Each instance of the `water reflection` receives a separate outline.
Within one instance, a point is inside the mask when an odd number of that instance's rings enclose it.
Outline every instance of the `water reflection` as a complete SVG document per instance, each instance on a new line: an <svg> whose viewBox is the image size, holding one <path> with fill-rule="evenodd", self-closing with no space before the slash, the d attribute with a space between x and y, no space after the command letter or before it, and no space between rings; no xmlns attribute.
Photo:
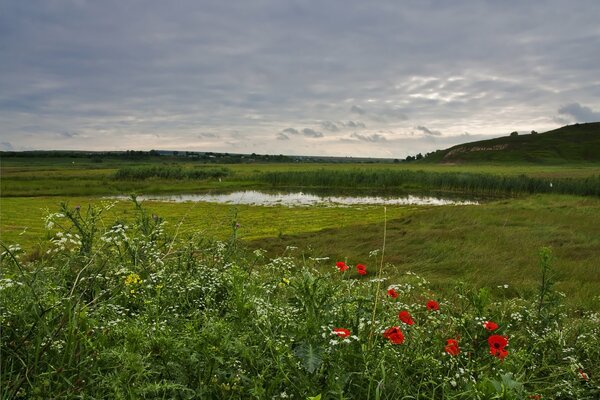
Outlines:
<svg viewBox="0 0 600 400"><path fill-rule="evenodd" d="M437 197L408 195L400 196L368 196L319 195L301 192L272 193L250 190L225 193L217 193L162 195L152 195L138 196L139 200L165 201L176 202L206 202L230 204L269 206L285 206L289 207L306 206L342 206L365 205L433 205L437 206L450 205L478 205L478 201L464 200L454 200Z"/></svg>

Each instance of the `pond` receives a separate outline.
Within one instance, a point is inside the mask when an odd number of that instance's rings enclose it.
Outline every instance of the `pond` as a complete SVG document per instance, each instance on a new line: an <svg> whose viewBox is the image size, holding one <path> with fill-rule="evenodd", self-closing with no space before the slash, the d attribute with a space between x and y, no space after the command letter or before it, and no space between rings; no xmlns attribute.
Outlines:
<svg viewBox="0 0 600 400"><path fill-rule="evenodd" d="M335 195L317 194L302 192L267 192L251 190L223 193L182 194L162 195L149 195L137 196L138 200L162 201L171 202L203 202L220 203L236 205L281 206L291 207L310 206L344 206L367 205L432 205L436 206L451 205L476 205L480 202L473 200L459 200L430 196L406 195Z"/></svg>

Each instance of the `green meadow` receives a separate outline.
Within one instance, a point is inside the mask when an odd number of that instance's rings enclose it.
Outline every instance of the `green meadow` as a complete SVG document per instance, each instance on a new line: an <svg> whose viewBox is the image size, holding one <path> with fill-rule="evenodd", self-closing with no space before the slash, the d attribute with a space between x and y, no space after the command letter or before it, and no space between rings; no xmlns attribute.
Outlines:
<svg viewBox="0 0 600 400"><path fill-rule="evenodd" d="M202 164L177 159L136 161L6 158L2 160L0 315L1 336L0 397L8 399L171 399L463 399L598 398L600 281L600 197L596 193L600 168L597 164L538 166L398 164ZM245 189L323 191L330 194L414 194L478 199L479 205L373 205L290 207L187 202L132 201L127 194L220 192Z"/></svg>
<svg viewBox="0 0 600 400"><path fill-rule="evenodd" d="M131 208L127 200L114 200L108 196L156 193L195 193L252 189L270 189L289 190L329 188L329 194L351 190L370 194L387 193L431 193L449 197L466 192L475 192L482 201L478 206L389 206L385 209L380 206L324 207L275 207L203 203L145 202L145 207L168 222L168 229L182 236L198 233L208 238L225 239L230 233L232 219L240 223L239 237L250 247L267 249L272 256L284 253L289 246L298 248L295 252L304 256L359 260L381 247L384 219L388 225L386 259L398 274L410 270L422 273L441 287L450 281L463 280L478 286L512 285L511 293L534 288L537 268L536 253L541 246L554 248L560 278L559 287L567 293L569 302L580 307L599 308L600 300L595 293L600 292L600 268L598 258L600 243L600 199L600 165L587 163L549 166L476 164L450 165L420 163L322 164L201 164L172 156L165 161L153 160L128 161L107 159L100 163L85 159L5 158L2 162L2 202L0 212L3 243L16 243L35 252L43 252L54 232L44 227L44 216L56 210L61 202L84 207L113 201L116 206L106 213L103 224L130 219ZM595 190L590 196L552 194L562 182Z"/></svg>

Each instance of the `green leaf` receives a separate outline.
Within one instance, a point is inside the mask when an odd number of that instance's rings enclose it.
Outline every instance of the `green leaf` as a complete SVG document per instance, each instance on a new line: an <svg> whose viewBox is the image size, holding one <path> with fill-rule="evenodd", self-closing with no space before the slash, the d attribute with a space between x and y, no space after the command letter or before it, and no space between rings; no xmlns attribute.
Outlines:
<svg viewBox="0 0 600 400"><path fill-rule="evenodd" d="M317 369L318 369L322 362L322 351L323 350L311 343L305 342L301 342L294 350L294 352L297 357L300 358L304 367L308 372L313 373Z"/></svg>

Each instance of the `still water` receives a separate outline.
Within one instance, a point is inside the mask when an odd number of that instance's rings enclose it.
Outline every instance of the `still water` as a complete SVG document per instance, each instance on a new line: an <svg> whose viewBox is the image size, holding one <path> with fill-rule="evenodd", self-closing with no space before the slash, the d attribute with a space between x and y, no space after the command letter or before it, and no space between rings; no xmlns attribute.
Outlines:
<svg viewBox="0 0 600 400"><path fill-rule="evenodd" d="M445 198L429 196L403 195L378 196L368 195L324 195L301 192L264 192L251 190L226 193L183 194L169 195L150 195L138 196L139 200L163 201L172 202L205 202L231 204L269 206L285 206L289 207L308 206L344 206L367 205L433 205L437 206L450 205L478 205L478 201L470 200L454 200Z"/></svg>

